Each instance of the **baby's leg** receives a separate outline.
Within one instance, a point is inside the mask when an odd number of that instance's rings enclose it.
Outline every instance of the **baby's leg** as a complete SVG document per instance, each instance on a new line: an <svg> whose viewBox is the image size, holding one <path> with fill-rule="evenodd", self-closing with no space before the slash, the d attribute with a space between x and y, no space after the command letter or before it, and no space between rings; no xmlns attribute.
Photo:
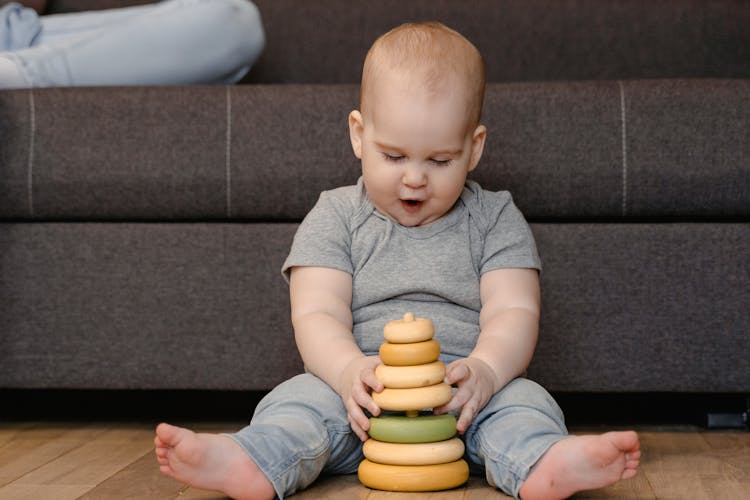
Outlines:
<svg viewBox="0 0 750 500"><path fill-rule="evenodd" d="M161 472L179 481L198 488L219 491L234 499L273 499L275 492L271 483L247 454L239 445L225 435L197 434L187 429L176 427L166 424L160 424L156 430L156 453Z"/></svg>
<svg viewBox="0 0 750 500"><path fill-rule="evenodd" d="M578 491L605 487L620 480L635 477L640 457L638 434L632 431L625 432L613 432L592 436L575 436L557 442L542 456L520 488L520 496L525 500L550 500L566 498Z"/></svg>
<svg viewBox="0 0 750 500"><path fill-rule="evenodd" d="M568 497L576 491L601 487L634 475L639 456L636 433L612 433L599 436L569 437L562 412L550 395L540 385L525 379L516 379L497 394L479 414L466 434L467 450L472 461L484 466L488 481L512 496L520 496L525 500L537 498L551 499Z"/></svg>
<svg viewBox="0 0 750 500"><path fill-rule="evenodd" d="M245 498L237 494L251 490L261 499L268 491L264 486L271 486L271 498L275 491L282 498L308 486L322 473L354 473L363 457L361 451L362 443L351 430L341 399L329 386L313 375L305 374L290 379L273 390L260 402L250 425L233 435L207 435L167 426L157 428L157 456L163 472L196 487L221 491L238 498ZM230 474L240 478L244 490L237 488L234 496L227 491L235 485L213 470L230 466L234 469ZM184 450L177 460L168 459L170 446L163 446L165 438L172 444L172 450ZM230 464L222 463L222 458L228 458ZM182 441L190 446L179 447ZM223 457L213 456L220 451Z"/></svg>

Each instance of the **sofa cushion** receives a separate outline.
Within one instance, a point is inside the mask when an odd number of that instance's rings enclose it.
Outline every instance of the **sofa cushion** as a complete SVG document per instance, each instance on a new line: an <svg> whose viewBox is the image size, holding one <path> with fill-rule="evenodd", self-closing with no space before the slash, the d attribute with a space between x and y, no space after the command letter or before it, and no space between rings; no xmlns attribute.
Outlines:
<svg viewBox="0 0 750 500"><path fill-rule="evenodd" d="M747 257L750 240L750 223L624 223L548 223L532 225L544 267L542 274L542 313L539 342L528 375L554 391L627 392L750 392L750 314L750 262Z"/></svg>
<svg viewBox="0 0 750 500"><path fill-rule="evenodd" d="M211 389L266 390L303 370L294 342L289 315L288 288L279 272L296 227L291 224L222 224L54 223L0 224L0 361L0 388Z"/></svg>
<svg viewBox="0 0 750 500"><path fill-rule="evenodd" d="M31 223L0 223L0 387L33 388L266 390L303 369L295 347L289 312L288 289L279 272L297 226L293 223ZM749 224L678 223L660 224L532 223L544 267L542 275L542 313L539 344L528 375L553 391L612 391L750 392L750 314Z"/></svg>

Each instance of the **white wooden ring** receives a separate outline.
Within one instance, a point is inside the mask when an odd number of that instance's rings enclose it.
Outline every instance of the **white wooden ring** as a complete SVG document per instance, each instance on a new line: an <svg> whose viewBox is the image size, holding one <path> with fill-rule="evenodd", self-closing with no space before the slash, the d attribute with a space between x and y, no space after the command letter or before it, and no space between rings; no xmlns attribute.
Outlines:
<svg viewBox="0 0 750 500"><path fill-rule="evenodd" d="M449 402L452 396L452 389L450 385L444 382L425 387L409 388L397 389L399 388L386 388L380 393L373 392L372 397L378 407L385 410L404 411L418 410L435 408Z"/></svg>
<svg viewBox="0 0 750 500"><path fill-rule="evenodd" d="M383 464L398 465L430 465L456 461L463 456L465 449L463 441L457 437L435 442L406 444L402 443L392 443L384 442L369 438L364 444L363 449L364 456L370 461Z"/></svg>
<svg viewBox="0 0 750 500"><path fill-rule="evenodd" d="M443 362L439 361L433 361L435 362L418 365L404 366L398 366L380 365L376 367L375 374L379 381L387 388L406 388L423 387L436 384L441 382L445 379L446 368Z"/></svg>
<svg viewBox="0 0 750 500"><path fill-rule="evenodd" d="M410 343L426 341L432 338L434 334L434 326L431 320L424 318L417 318L411 313L406 313L402 319L388 322L384 328L384 336L387 341L393 343Z"/></svg>
<svg viewBox="0 0 750 500"><path fill-rule="evenodd" d="M380 360L384 365L399 366L419 365L433 362L439 359L440 353L440 345L436 339L432 339L422 342L397 344L388 342L381 344L379 351Z"/></svg>

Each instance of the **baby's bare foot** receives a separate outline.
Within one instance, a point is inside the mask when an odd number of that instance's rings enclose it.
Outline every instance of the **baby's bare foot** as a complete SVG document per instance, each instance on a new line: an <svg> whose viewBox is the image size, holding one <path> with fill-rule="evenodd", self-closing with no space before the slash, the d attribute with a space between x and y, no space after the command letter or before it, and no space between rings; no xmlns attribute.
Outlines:
<svg viewBox="0 0 750 500"><path fill-rule="evenodd" d="M162 473L196 488L219 491L237 500L252 499L272 499L276 495L272 485L253 461L238 444L226 436L213 434L197 434L190 430L161 423L156 429L155 443L157 460Z"/></svg>
<svg viewBox="0 0 750 500"><path fill-rule="evenodd" d="M605 487L620 480L635 477L640 458L640 447L637 434L631 430L623 432L610 432L595 436L576 436L564 439L558 442L547 451L532 469L530 474L523 484L519 493L524 500L532 500L539 499L550 500L567 498L578 491Z"/></svg>

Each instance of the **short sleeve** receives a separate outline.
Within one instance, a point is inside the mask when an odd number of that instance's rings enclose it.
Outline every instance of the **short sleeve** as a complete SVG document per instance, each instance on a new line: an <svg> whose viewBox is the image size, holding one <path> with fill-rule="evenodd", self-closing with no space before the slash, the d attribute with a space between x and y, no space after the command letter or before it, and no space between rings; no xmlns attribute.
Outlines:
<svg viewBox="0 0 750 500"><path fill-rule="evenodd" d="M492 193L484 191L484 203L487 231L485 235L482 256L480 263L480 274L493 270L504 268L529 268L541 270L541 263L534 238L531 230L523 215L513 202L509 193L505 192Z"/></svg>
<svg viewBox="0 0 750 500"><path fill-rule="evenodd" d="M291 268L297 266L326 267L340 270L350 273L354 272L351 260L351 232L349 228L351 223L351 206L338 193L328 191L322 193L313 209L309 212L300 225L294 237L290 252L282 267L282 274L288 283Z"/></svg>

